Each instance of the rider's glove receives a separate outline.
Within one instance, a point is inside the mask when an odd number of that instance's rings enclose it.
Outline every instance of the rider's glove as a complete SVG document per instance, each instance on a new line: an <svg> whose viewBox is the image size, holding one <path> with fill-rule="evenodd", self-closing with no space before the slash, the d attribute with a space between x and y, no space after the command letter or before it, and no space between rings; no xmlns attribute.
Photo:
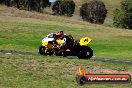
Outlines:
<svg viewBox="0 0 132 88"><path fill-rule="evenodd" d="M54 44L54 48L55 47L59 49L62 47L58 46L60 45Z"/></svg>
<svg viewBox="0 0 132 88"><path fill-rule="evenodd" d="M61 46L57 45L57 48L60 49L61 49Z"/></svg>

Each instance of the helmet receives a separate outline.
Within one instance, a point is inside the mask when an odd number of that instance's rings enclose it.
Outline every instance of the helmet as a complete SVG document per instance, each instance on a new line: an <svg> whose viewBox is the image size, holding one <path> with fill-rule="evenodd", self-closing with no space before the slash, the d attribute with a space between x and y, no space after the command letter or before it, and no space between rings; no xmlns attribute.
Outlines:
<svg viewBox="0 0 132 88"><path fill-rule="evenodd" d="M58 38L63 36L64 35L63 31L58 31L56 34L56 35Z"/></svg>

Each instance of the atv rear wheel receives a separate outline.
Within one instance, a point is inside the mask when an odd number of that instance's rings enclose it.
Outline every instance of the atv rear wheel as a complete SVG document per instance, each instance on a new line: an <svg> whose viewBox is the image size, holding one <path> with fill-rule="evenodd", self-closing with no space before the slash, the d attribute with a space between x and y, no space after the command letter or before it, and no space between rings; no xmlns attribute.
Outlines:
<svg viewBox="0 0 132 88"><path fill-rule="evenodd" d="M93 55L93 51L90 47L86 46L81 46L79 51L77 57L81 59L90 59Z"/></svg>

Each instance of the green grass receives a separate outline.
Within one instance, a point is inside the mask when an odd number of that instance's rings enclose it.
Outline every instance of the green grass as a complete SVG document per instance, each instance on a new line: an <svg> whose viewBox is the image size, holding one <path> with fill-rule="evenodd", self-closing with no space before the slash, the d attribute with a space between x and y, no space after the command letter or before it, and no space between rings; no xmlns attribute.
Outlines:
<svg viewBox="0 0 132 88"><path fill-rule="evenodd" d="M84 28L79 28L73 25L73 27L69 27L69 24L64 26L63 24L63 26L44 23L41 22L41 23L27 21L9 20L3 19L1 20L0 21L0 48L3 49L9 49L23 51L38 52L38 48L41 43L41 40L49 33L54 32L61 29L64 30L65 33L73 35L73 36L75 39L79 39L83 37L88 36L92 38L93 40L93 41L90 45L94 51L94 56L97 58L108 58L117 59L128 60L132 60L131 58L132 56L131 51L132 53L132 40L131 42L132 35L131 37L132 31L126 30L122 30L120 29L118 30L107 27L91 25L90 24ZM82 27L82 24L81 25ZM94 26L96 27L93 27Z"/></svg>
<svg viewBox="0 0 132 88"><path fill-rule="evenodd" d="M24 18L17 17L19 18L11 17L0 17L0 50L9 50L24 51L38 53L38 48L41 43L41 40L48 34L52 32L54 32L58 30L64 30L65 33L73 35L74 38L78 40L83 37L87 36L93 39L92 43L89 45L94 51L94 57L97 58L106 58L124 60L131 60L132 62L131 56L132 58L132 40L131 42L132 35L132 31L130 30L126 30L107 27L99 25L95 25L80 21L75 20L68 18L45 15L41 17L45 17L41 19L41 20L36 17L41 15L36 13L35 14L34 16L33 13L28 13L27 11L28 16L30 14L34 17L28 18ZM0 54L0 88L83 88L92 88L90 87L97 88L129 88L132 86L131 82L130 84L90 84L82 86L77 85L75 78L79 65L82 64L86 69L88 73L101 73L106 74L105 72L101 72L101 69L112 71L112 70L121 71L130 71L131 74L132 65L131 67L131 65L100 62L86 60L72 59L65 58L59 57L52 57L47 56L43 57L39 56L21 55L14 55ZM97 70L93 70L94 68L98 68ZM21 14L25 12L23 10L23 12Z"/></svg>
<svg viewBox="0 0 132 88"><path fill-rule="evenodd" d="M77 72L77 70L80 64L83 64L83 66L86 69L87 73L91 73L93 67L99 66L104 67L106 67L118 70L126 70L131 69L131 66L127 65L114 64L110 63L105 63L93 61L82 60L74 59L70 59L58 57L48 57L32 56L14 55L2 55L1 53L0 61L1 65L0 63L0 87L3 88L53 88L51 87L58 88L83 88L92 88L90 87L99 88L125 88L129 88L132 86L131 82L130 84L89 84L81 86L80 86L76 83L75 79ZM95 74L96 72L97 71L93 72Z"/></svg>

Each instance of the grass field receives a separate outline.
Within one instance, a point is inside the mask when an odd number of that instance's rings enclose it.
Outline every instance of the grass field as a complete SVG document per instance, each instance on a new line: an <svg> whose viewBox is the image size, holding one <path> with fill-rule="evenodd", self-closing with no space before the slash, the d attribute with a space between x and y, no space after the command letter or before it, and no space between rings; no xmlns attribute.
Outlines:
<svg viewBox="0 0 132 88"><path fill-rule="evenodd" d="M11 8L11 10L1 6L0 11L0 50L7 50L26 51L31 52L38 53L38 48L41 43L41 40L49 33L54 32L58 30L63 30L67 34L71 34L77 40L83 37L87 36L93 39L93 40L90 46L94 51L94 58L106 58L124 60L128 60L132 61L131 56L132 58L132 31L130 30L118 29L104 26L100 25L96 25L81 21L65 17L60 17L41 14L35 13L33 12L21 11ZM71 59L59 57L51 57L47 56L43 57L42 56L18 55L10 55L0 54L0 88L56 88L92 88L90 87L97 88L131 88L132 83L128 84L90 84L82 86L77 85L75 78L79 65L82 64L86 69L88 73L94 73L92 74L100 73L104 74L109 73L128 73L132 76L132 65L119 64L102 62L92 61L87 60ZM7 9L7 12L3 12L3 9Z"/></svg>
<svg viewBox="0 0 132 88"><path fill-rule="evenodd" d="M57 31L58 30L64 30L66 34L72 34L75 39L79 39L83 37L88 36L92 38L93 40L93 42L89 45L93 48L94 52L94 56L97 58L109 58L118 59L131 60L132 54L131 55L132 49L132 42L131 40L132 36L132 31L128 30L116 29L102 26L96 25L89 25L91 24L86 25L84 24L85 27L79 28L73 25L73 27L70 27L70 24L73 24L71 23L61 25L62 23L59 25L48 24L48 23L41 21L42 22L35 20L31 19L23 19L19 18L16 20L10 19L12 18L4 19L2 18L0 21L0 44L1 44L0 48L3 49L12 49L24 51L28 51L37 52L38 50L39 45L41 44L41 40L46 36L46 34ZM83 22L80 26L80 27L83 26ZM55 20L54 22L56 22Z"/></svg>
<svg viewBox="0 0 132 88"><path fill-rule="evenodd" d="M121 74L127 73L131 74L131 72L129 71L123 71L126 69L128 70L132 68L128 65L124 65L108 63L105 63L93 61L90 62L85 60L71 59L64 58L58 57L48 57L32 56L14 55L1 55L0 60L1 64L0 65L0 78L1 82L0 87L3 88L54 88L78 88L92 88L90 87L97 88L129 88L132 86L131 82L130 84L89 84L81 86L79 86L76 82L75 78L78 73L77 70L80 64L83 64L83 67L86 69L87 73L97 74L101 73L102 74L116 74L123 73Z"/></svg>

